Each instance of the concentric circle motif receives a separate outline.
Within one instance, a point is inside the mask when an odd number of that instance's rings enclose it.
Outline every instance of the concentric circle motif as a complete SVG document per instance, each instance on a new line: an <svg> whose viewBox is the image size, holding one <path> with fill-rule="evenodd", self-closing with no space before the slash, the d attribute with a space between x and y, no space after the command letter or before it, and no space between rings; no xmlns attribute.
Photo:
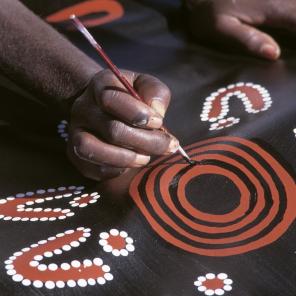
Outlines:
<svg viewBox="0 0 296 296"><path fill-rule="evenodd" d="M165 157L153 163L152 167L143 169L132 181L129 193L144 216L155 231L168 242L186 251L207 256L228 256L240 254L261 248L274 242L285 233L295 218L296 187L294 179L274 157L257 144L245 139L234 137L218 137L193 144L187 147L187 153L201 165L189 166L181 160L180 156ZM216 214L206 212L193 205L191 200L200 198L196 196L187 196L189 183L203 175L204 178L210 178L214 175L219 175L228 179L236 188L240 198L238 206L222 214Z"/></svg>

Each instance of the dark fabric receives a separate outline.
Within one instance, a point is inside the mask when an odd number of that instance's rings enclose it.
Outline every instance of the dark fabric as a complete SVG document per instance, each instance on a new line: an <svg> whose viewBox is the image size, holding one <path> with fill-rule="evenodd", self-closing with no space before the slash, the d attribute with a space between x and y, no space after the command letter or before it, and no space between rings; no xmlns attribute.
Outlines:
<svg viewBox="0 0 296 296"><path fill-rule="evenodd" d="M264 237L288 218L286 212L293 213L286 230L277 238L263 246L250 251L228 256L215 256L215 252L207 255L187 251L165 239L149 223L138 207L134 197L127 194L127 187L118 185L100 186L82 178L69 163L65 155L65 143L56 130L62 119L48 111L47 107L2 88L0 104L1 159L0 174L0 194L2 199L21 193L43 189L83 185L87 188L81 191L91 193L97 190L101 197L97 202L81 208L71 206L72 196L33 205L32 207L71 209L75 215L62 220L48 221L16 221L0 219L0 295L138 295L181 296L206 295L197 288L197 277L212 273L216 275L224 272L232 281L232 291L222 290L226 296L296 296L295 253L295 226L293 214L296 202L288 191L295 191L296 139L294 134L296 109L295 92L296 63L294 50L285 48L281 61L273 63L241 55L229 54L202 47L188 41L185 33L181 30L174 30L176 21L180 21L176 3L169 4L169 0L158 12L156 3L123 1L124 17L113 22L90 30L103 45L105 49L119 67L156 75L170 87L173 96L165 124L180 140L183 146L218 137L237 137L254 143L269 155L287 174L285 181L281 180L280 171L274 168L274 162L260 156L253 149L244 147L244 151L261 163L276 184L280 199L277 217L265 227ZM103 285L93 285L58 288L49 283L41 288L32 285L26 286L6 273L9 262L4 263L13 253L40 241L67 230L76 229L81 226L91 228L91 236L78 247L74 247L60 255L41 259L41 264L62 263L99 257L110 267L114 279ZM228 117L240 118L240 122L220 130L208 130L213 122L201 121L201 115L206 97L219 89L239 82L250 82L263 86L271 95L272 105L264 111L255 114L246 112L241 100L231 97ZM186 189L187 197L192 206L205 213L226 214L240 204L238 189L225 177L209 173L200 177ZM135 250L126 256L117 257L104 251L99 242L100 232L107 232L113 228L125 231L134 241ZM267 200L261 215L267 215L271 211L273 195L266 176L252 167L253 160L221 151L221 147L215 153L230 157L249 168L263 187ZM90 56L100 61L90 46L76 33L68 32L69 38ZM242 176L238 169L220 161L208 161L200 166L215 165ZM245 175L241 178L252 194L250 208L258 202L254 187ZM242 148L242 144L236 143L229 138L214 140L221 144ZM149 177L145 175L140 184L141 199L146 198L145 185ZM170 191L177 206L178 199L175 190L178 179L170 184ZM160 184L153 189L161 204ZM58 194L41 192L36 195L42 198ZM177 231L162 224L169 231L182 240ZM4 215L2 207L8 202L0 204L0 215ZM287 179L291 181L285 190L284 185ZM212 247L206 244L203 248L209 251ZM200 233L199 237L214 237ZM196 216L193 223L202 219ZM28 261L24 265L28 270ZM64 126L60 126L60 134Z"/></svg>

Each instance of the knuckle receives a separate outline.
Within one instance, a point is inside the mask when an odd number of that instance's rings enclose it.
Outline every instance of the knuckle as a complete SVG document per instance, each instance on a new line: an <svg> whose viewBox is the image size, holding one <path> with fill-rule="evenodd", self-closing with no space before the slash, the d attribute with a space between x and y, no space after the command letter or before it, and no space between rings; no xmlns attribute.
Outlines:
<svg viewBox="0 0 296 296"><path fill-rule="evenodd" d="M112 109L113 103L113 101L116 101L118 99L119 95L119 91L115 90L105 90L102 92L101 99L101 104L103 108L107 111L111 109Z"/></svg>
<svg viewBox="0 0 296 296"><path fill-rule="evenodd" d="M126 136L128 132L128 127L123 123L119 121L115 121L115 120L110 123L109 134L109 140L113 143L122 143L123 140Z"/></svg>
<svg viewBox="0 0 296 296"><path fill-rule="evenodd" d="M164 133L163 133L156 137L155 138L154 142L153 140L154 147L153 147L156 154L162 154L166 152L170 143L171 139L172 138L168 135Z"/></svg>

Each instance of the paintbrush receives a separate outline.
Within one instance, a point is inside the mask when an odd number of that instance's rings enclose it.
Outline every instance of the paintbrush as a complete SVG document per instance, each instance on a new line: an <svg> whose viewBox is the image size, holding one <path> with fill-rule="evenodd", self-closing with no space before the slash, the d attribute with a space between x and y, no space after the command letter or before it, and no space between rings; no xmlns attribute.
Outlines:
<svg viewBox="0 0 296 296"><path fill-rule="evenodd" d="M82 23L75 15L71 15L70 18L73 22L75 26L84 36L96 50L107 65L108 67L125 87L132 96L138 100L143 102L143 101L136 91L116 66L111 60L108 56L103 49L94 38ZM179 145L178 149L177 150L186 161L191 165L195 164L195 161L190 159L190 158L183 148ZM168 133L168 131L164 126L159 129L167 133Z"/></svg>

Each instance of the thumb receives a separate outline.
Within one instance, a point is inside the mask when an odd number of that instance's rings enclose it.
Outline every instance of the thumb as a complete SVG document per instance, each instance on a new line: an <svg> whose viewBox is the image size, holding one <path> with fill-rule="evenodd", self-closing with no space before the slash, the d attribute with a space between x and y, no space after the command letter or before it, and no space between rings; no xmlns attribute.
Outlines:
<svg viewBox="0 0 296 296"><path fill-rule="evenodd" d="M257 56L272 60L278 59L280 55L280 48L276 41L272 37L250 25L242 23L238 18L230 16L224 15L219 15L217 22L217 33L237 43L249 52Z"/></svg>

